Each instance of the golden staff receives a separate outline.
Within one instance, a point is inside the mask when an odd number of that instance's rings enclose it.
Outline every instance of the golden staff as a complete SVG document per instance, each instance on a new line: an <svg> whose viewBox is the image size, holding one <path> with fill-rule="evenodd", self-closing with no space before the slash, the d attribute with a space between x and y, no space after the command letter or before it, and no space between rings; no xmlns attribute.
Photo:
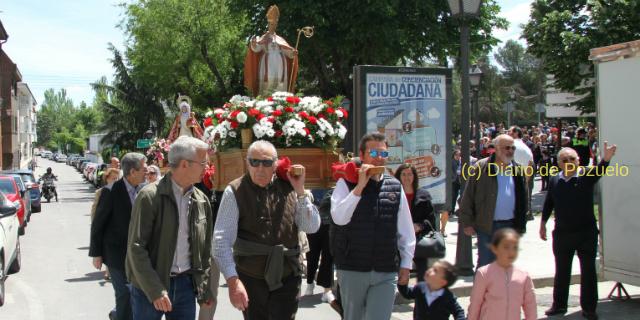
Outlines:
<svg viewBox="0 0 640 320"><path fill-rule="evenodd" d="M308 26L300 29L297 29L298 34L295 49L296 54L297 52L301 33L304 33L305 37L308 38L312 37L314 33L314 26ZM288 90L290 93L292 91L293 81L293 75L294 69L292 63L291 74L289 79L289 83Z"/></svg>

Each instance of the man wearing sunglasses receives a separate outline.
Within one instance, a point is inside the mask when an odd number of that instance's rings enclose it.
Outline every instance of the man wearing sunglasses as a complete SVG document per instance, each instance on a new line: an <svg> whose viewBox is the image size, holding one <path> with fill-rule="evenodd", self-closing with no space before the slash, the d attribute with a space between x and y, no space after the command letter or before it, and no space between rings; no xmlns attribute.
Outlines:
<svg viewBox="0 0 640 320"><path fill-rule="evenodd" d="M573 257L576 252L580 261L581 273L581 295L580 300L583 316L589 320L597 319L596 308L598 298L596 266L595 260L597 255L598 233L597 224L594 213L593 194L594 186L600 178L599 173L604 173L616 151L616 145L609 146L605 140L603 158L597 167L580 167L580 158L575 150L571 148L564 148L559 151L557 156L561 173L550 178L549 185L543 208L540 230L540 236L542 240L547 240L546 224L553 210L555 219L555 227L552 233L553 239L552 247L555 259L556 271L554 281L553 306L544 313L549 316L566 313Z"/></svg>
<svg viewBox="0 0 640 320"><path fill-rule="evenodd" d="M388 155L385 136L377 132L365 135L360 139L359 154L362 164L359 170L357 183L352 183L340 178L337 183L331 199L331 216L333 221L331 241L344 315L344 319L363 320L390 320L395 294L396 284L407 285L416 241L408 203L400 182L388 174L373 174L367 170L375 166L384 166Z"/></svg>
<svg viewBox="0 0 640 320"><path fill-rule="evenodd" d="M301 175L294 176L291 171L287 172L288 180L275 176L277 165L277 153L275 148L270 142L259 140L251 144L247 151L247 174L229 183L222 196L214 231L215 244L214 257L229 287L229 295L232 305L243 312L245 319L294 319L298 308L298 299L301 283L301 255L298 237L298 232L315 233L320 227L320 217L317 209L307 196L304 189L305 175L303 166Z"/></svg>
<svg viewBox="0 0 640 320"><path fill-rule="evenodd" d="M512 228L521 233L526 232L526 214L528 207L527 187L524 168L514 161L514 154L516 150L513 138L507 134L501 134L494 139L496 150L490 157L480 160L470 168L463 168L462 172L466 180L459 211L460 221L464 228L464 233L469 236L477 234L478 259L476 269L495 261L495 256L489 247L493 234L498 230L504 228Z"/></svg>

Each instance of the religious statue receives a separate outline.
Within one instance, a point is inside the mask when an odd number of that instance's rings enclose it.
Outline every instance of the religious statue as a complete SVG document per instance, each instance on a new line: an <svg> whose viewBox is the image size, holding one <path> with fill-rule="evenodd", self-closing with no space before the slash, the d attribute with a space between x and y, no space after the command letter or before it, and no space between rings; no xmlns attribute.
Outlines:
<svg viewBox="0 0 640 320"><path fill-rule="evenodd" d="M191 101L189 97L185 96L178 96L177 102L180 108L180 113L176 117L168 137L168 140L172 142L181 136L187 136L202 139L204 132L202 128L197 121L194 112L191 112L191 107L190 105Z"/></svg>
<svg viewBox="0 0 640 320"><path fill-rule="evenodd" d="M279 10L276 5L272 5L267 12L268 30L264 35L251 38L245 59L244 74L244 82L245 86L253 96L264 95L268 94L274 91L293 91L293 87L297 76L298 66L297 50L289 45L286 40L276 34L276 29L279 17Z"/></svg>

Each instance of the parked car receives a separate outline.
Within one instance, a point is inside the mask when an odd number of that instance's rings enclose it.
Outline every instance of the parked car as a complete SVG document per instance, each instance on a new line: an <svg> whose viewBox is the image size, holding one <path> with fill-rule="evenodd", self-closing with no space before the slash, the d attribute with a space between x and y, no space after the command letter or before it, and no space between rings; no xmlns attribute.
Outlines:
<svg viewBox="0 0 640 320"><path fill-rule="evenodd" d="M30 222L31 212L32 214L31 205L31 199L29 191L23 181L19 174L2 174L1 176L8 176L13 178L20 191L20 195L25 205L25 218L27 223Z"/></svg>
<svg viewBox="0 0 640 320"><path fill-rule="evenodd" d="M22 169L20 170L9 170L0 172L0 174L16 174L20 175L25 185L29 191L30 196L31 200L31 212L36 213L41 212L41 193L40 186L31 170Z"/></svg>
<svg viewBox="0 0 640 320"><path fill-rule="evenodd" d="M17 214L17 209L14 205L5 195L0 192L0 307L5 303L5 282L7 275L19 272L21 267L21 258L19 236L20 223Z"/></svg>
<svg viewBox="0 0 640 320"><path fill-rule="evenodd" d="M43 158L51 159L51 158L53 154L51 151L43 151L40 156Z"/></svg>
<svg viewBox="0 0 640 320"><path fill-rule="evenodd" d="M17 210L17 215L20 222L19 235L24 235L27 222L25 218L25 203L21 198L19 189L13 177L4 176L0 176L0 191L16 206Z"/></svg>
<svg viewBox="0 0 640 320"><path fill-rule="evenodd" d="M67 156L63 154L61 154L56 158L56 162L66 162L67 158Z"/></svg>
<svg viewBox="0 0 640 320"><path fill-rule="evenodd" d="M102 179L104 172L108 168L108 164L103 163L98 166L96 170L94 170L93 174L92 181L95 187L98 188L102 187L103 183L103 179Z"/></svg>
<svg viewBox="0 0 640 320"><path fill-rule="evenodd" d="M76 161L75 165L74 165L77 170L82 173L83 168L83 164L90 162L90 160L86 158L81 158Z"/></svg>
<svg viewBox="0 0 640 320"><path fill-rule="evenodd" d="M91 177L92 179L92 174L96 169L98 165L97 163L90 162L86 164L83 169L83 175L87 181L92 182Z"/></svg>

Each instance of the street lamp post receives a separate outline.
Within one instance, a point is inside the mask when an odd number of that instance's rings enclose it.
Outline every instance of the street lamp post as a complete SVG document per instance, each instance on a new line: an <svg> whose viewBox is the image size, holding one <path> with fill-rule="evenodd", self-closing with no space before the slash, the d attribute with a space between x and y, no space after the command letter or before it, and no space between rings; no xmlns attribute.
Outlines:
<svg viewBox="0 0 640 320"><path fill-rule="evenodd" d="M479 89L481 81L482 75L482 70L475 64L470 71L469 77L470 85L473 91L474 95L472 110L473 114L473 125L474 131L472 137L476 143L476 157L478 157L479 149L479 141L482 136L480 128L479 113Z"/></svg>
<svg viewBox="0 0 640 320"><path fill-rule="evenodd" d="M481 0L447 0L453 17L458 17L460 25L460 37L461 45L460 58L461 84L462 99L461 104L461 128L462 132L461 153L462 157L461 161L463 170L469 165L469 140L470 135L469 106L469 31L468 18L478 15L481 3ZM458 224L458 232L456 254L456 264L459 274L464 275L473 275L473 268L471 241L471 237L465 235L463 229L462 224ZM465 182L463 178L461 189L464 190Z"/></svg>

